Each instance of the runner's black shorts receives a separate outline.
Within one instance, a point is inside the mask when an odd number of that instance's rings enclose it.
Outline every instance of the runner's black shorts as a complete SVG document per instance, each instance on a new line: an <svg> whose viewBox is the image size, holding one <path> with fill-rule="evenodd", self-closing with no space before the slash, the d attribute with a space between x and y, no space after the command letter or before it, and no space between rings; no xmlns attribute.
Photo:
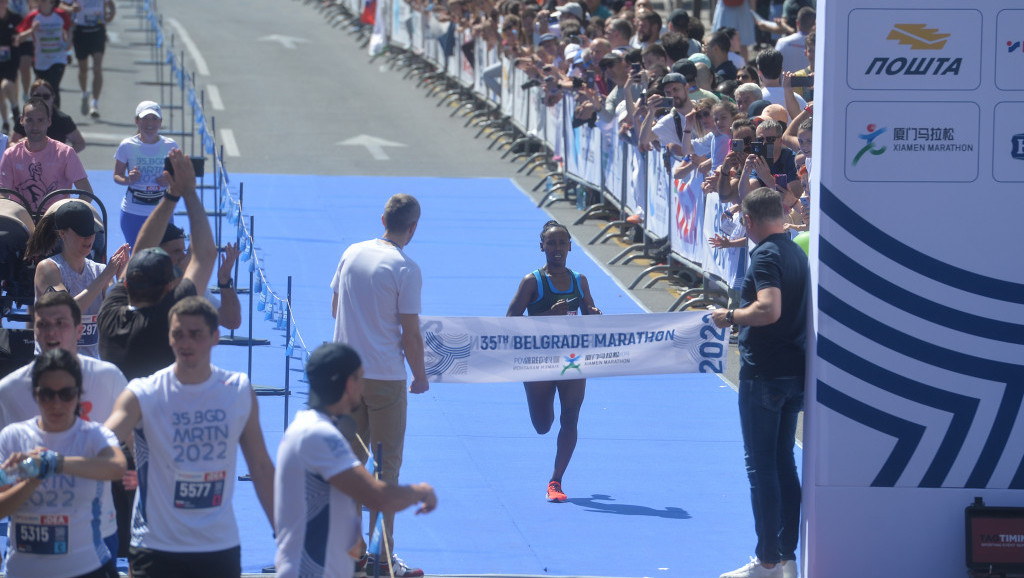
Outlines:
<svg viewBox="0 0 1024 578"><path fill-rule="evenodd" d="M129 557L133 578L178 578L186 576L190 578L237 578L241 577L240 546L221 551L184 553L160 551L144 548L131 547Z"/></svg>
<svg viewBox="0 0 1024 578"><path fill-rule="evenodd" d="M100 53L104 53L106 40L106 28L102 25L90 27L76 27L73 36L73 43L75 55L78 60L82 60L93 54Z"/></svg>

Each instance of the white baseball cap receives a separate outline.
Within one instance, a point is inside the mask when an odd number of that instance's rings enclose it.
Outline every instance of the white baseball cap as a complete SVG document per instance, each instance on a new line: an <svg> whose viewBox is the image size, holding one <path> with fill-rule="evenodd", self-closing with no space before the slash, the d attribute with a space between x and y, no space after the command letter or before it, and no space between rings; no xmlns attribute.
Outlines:
<svg viewBox="0 0 1024 578"><path fill-rule="evenodd" d="M162 114L160 105L156 102L147 100L139 103L136 110L136 118L142 118L148 115L153 115L162 120Z"/></svg>

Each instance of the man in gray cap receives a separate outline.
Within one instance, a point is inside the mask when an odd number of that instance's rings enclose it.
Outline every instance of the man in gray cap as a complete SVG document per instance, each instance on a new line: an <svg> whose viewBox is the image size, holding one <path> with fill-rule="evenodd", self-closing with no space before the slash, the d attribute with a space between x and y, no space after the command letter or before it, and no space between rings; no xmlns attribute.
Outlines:
<svg viewBox="0 0 1024 578"><path fill-rule="evenodd" d="M299 412L282 437L278 450L274 484L277 551L275 561L277 575L284 578L302 575L321 575L328 568L342 568L350 562L348 549L359 540L360 503L380 512L396 512L419 502L417 514L430 512L437 506L437 499L432 487L425 483L406 485L389 484L375 478L363 467L346 438L354 436L355 422L348 414L362 403L363 371L360 357L350 346L340 343L327 343L317 348L306 363L306 373L309 384L309 410ZM307 534L313 527L319 530L315 540ZM356 565L364 568L365 561Z"/></svg>
<svg viewBox="0 0 1024 578"><path fill-rule="evenodd" d="M117 365L129 380L149 375L173 363L174 356L168 341L168 313L173 305L185 297L197 294L197 289L206 287L217 259L217 252L205 210L195 190L195 174L190 160L176 148L169 155L175 174L163 173L171 182L170 188L144 223L126 272L123 284L116 285L105 298L98 317L101 358ZM179 198L184 197L192 235L192 257L179 283L171 257L165 251L155 246L162 236ZM157 240L147 245L142 242L152 237Z"/></svg>

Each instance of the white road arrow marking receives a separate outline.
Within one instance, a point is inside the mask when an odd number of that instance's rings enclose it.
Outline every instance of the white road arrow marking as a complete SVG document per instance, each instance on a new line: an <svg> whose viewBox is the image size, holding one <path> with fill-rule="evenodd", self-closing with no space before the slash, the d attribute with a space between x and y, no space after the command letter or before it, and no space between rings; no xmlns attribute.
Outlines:
<svg viewBox="0 0 1024 578"><path fill-rule="evenodd" d="M260 38L259 41L276 42L281 43L283 47L292 50L296 49L296 44L301 43L308 43L309 41L303 38L299 38L276 34Z"/></svg>
<svg viewBox="0 0 1024 578"><path fill-rule="evenodd" d="M406 147L407 145L382 139L368 135L362 134L336 143L336 145L349 146L358 146L365 147L372 157L376 160L389 160L390 158L384 150L384 147Z"/></svg>

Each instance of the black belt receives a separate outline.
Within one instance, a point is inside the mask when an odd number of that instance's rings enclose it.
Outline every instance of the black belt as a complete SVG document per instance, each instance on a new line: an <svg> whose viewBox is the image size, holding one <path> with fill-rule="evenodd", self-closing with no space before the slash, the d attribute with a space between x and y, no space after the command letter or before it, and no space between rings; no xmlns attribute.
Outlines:
<svg viewBox="0 0 1024 578"><path fill-rule="evenodd" d="M163 191L142 191L130 188L127 189L131 193L132 197L136 203L148 205L154 205L158 204L163 195Z"/></svg>

